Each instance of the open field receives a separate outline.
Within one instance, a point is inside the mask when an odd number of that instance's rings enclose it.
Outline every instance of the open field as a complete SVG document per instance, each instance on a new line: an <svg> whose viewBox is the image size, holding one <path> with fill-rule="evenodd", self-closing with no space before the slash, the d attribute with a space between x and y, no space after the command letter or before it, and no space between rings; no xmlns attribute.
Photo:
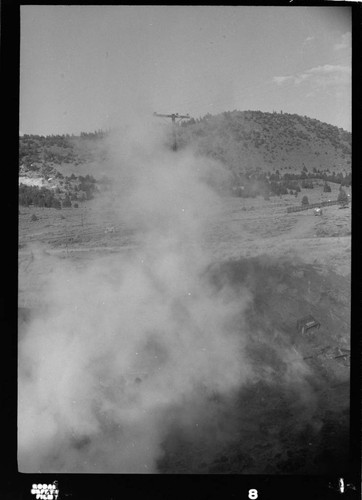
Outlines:
<svg viewBox="0 0 362 500"><path fill-rule="evenodd" d="M205 245L212 254L216 262L265 254L276 257L288 255L293 259L299 259L315 266L323 272L330 270L347 277L350 273L351 206L343 210L337 205L323 208L323 217L315 217L312 209L288 214L286 210L288 206L299 205L303 194L307 195L311 204L316 202L336 199L338 195L338 188L334 185L332 193L321 193L321 189L303 190L297 198L290 195L272 198L268 202L259 197L255 199L228 198L222 201L221 216L210 225L205 240ZM47 270L36 270L36 246L41 244L42 251L79 261L111 252L130 251L138 246L139 236L135 231L121 223L112 210L105 210L101 212L92 208L92 204L82 203L79 208L66 208L61 210L35 207L21 207L19 217L19 270L20 286L19 305L29 304L29 296L30 290L26 291L26 281L32 289L37 281L37 274ZM36 222L31 220L33 213L37 218Z"/></svg>
<svg viewBox="0 0 362 500"><path fill-rule="evenodd" d="M162 442L162 454L157 463L158 471L164 473L238 473L248 474L331 473L348 469L349 379L349 330L351 242L351 206L341 210L338 205L325 207L322 216L315 216L312 210L287 214L287 206L299 205L305 193L310 203L337 198L339 187L332 185L333 193L321 193L323 187L302 191L297 198L293 196L274 197L267 201L259 197L254 199L228 198L220 200L220 215L206 228L203 244L211 256L205 279L217 290L226 282L235 292L245 286L252 294L252 301L246 312L244 328L251 332L245 349L250 363L256 367L253 378L231 397L216 394L204 399L210 410L195 427L195 423L179 426L179 419L169 415L168 430ZM71 262L80 268L91 262L121 253L131 253L138 247L141 235L120 222L112 211L94 209L91 204L83 203L78 209L20 208L19 221L19 313L20 335L34 312L42 308L40 297L45 282L52 273L58 259ZM311 313L321 324L320 329L301 334L296 329L297 320ZM178 416L184 410L176 405L174 412ZM84 441L77 443L78 448L87 447ZM108 440L116 431L110 427ZM30 220L34 213L38 220Z"/></svg>

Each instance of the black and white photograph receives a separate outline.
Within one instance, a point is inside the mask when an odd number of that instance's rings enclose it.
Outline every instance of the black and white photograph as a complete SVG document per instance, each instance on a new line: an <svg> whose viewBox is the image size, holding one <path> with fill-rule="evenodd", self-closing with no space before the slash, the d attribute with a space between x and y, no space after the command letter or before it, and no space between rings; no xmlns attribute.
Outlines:
<svg viewBox="0 0 362 500"><path fill-rule="evenodd" d="M360 485L347 478L353 469L350 448L351 384L352 10L349 6L59 5L20 5L19 60L18 216L17 460L19 473L47 478L29 484L28 498L62 498L61 475L181 475L266 477L329 476L329 490L354 495ZM265 498L253 483L239 498Z"/></svg>

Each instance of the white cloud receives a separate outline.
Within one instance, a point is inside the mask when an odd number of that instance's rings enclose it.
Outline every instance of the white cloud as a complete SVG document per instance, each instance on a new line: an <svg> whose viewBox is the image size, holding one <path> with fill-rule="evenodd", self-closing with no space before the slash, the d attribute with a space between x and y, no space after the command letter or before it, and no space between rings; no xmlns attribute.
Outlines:
<svg viewBox="0 0 362 500"><path fill-rule="evenodd" d="M273 78L273 82L277 84L277 85L281 85L286 82L289 81L293 80L295 78L292 76L276 76L274 77Z"/></svg>
<svg viewBox="0 0 362 500"><path fill-rule="evenodd" d="M336 73L351 74L351 70L350 66L336 65L330 65L326 64L328 65L318 66L307 70L307 73L318 74L329 74Z"/></svg>
<svg viewBox="0 0 362 500"><path fill-rule="evenodd" d="M316 39L315 38L314 36L308 36L303 42L303 46L311 44L312 41Z"/></svg>
<svg viewBox="0 0 362 500"><path fill-rule="evenodd" d="M326 64L326 65L314 67L309 69L304 72L301 72L294 75L278 76L273 77L273 82L280 86L289 83L297 86L303 83L307 83L316 89L329 87L333 86L350 85L351 77L351 66L333 65Z"/></svg>
<svg viewBox="0 0 362 500"><path fill-rule="evenodd" d="M337 51L340 50L347 49L351 49L351 32L346 32L345 34L341 35L340 41L335 44L333 48Z"/></svg>

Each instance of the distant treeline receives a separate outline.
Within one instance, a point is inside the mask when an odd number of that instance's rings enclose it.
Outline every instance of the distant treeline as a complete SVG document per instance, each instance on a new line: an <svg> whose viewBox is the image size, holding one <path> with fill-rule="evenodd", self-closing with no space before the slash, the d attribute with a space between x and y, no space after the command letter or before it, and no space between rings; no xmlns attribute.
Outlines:
<svg viewBox="0 0 362 500"><path fill-rule="evenodd" d="M19 204L22 206L27 206L32 205L42 207L55 208L68 207L72 206L72 201L75 202L89 200L93 198L96 191L97 191L96 180L90 175L76 177L73 173L70 177L60 176L65 182L61 181L62 185L62 189L58 187L54 189L50 189L44 186L40 187L36 186L28 186L24 184L20 184L19 189ZM78 181L78 185L70 181Z"/></svg>
<svg viewBox="0 0 362 500"><path fill-rule="evenodd" d="M260 195L265 197L272 196L277 196L289 194L297 195L302 189L314 189L316 181L324 181L323 192L332 192L328 182L339 184L341 186L351 186L351 174L335 173L329 174L316 171L317 172L310 173L303 171L299 174L292 174L286 173L281 176L278 170L270 175L264 173L253 175L239 175L234 178L232 189L234 195L244 197L255 197Z"/></svg>
<svg viewBox="0 0 362 500"><path fill-rule="evenodd" d="M27 186L20 183L19 190L19 205L24 206L28 206L32 205L42 207L55 208L59 209L62 208L62 204L60 199L56 196L53 190L48 189L44 187L32 186ZM63 207L64 205L64 201L68 204L68 200L63 201ZM70 205L71 207L71 201L69 198Z"/></svg>
<svg viewBox="0 0 362 500"><path fill-rule="evenodd" d="M101 139L109 134L111 132L108 130L104 130L100 129L93 132L82 132L78 135L72 134L54 134L46 135L28 134L24 134L19 137L23 140L37 140L41 139L45 143L50 145L57 144L64 146L66 141L72 138L78 138L76 137L95 139Z"/></svg>
<svg viewBox="0 0 362 500"><path fill-rule="evenodd" d="M285 173L281 176L278 169L275 174L270 174L270 180L283 181L300 181L307 187L312 185L312 180L322 180L326 182L330 182L340 184L343 186L350 186L352 181L352 173L334 172L330 172L329 169L326 171L321 171L317 169L313 169L313 172L309 172L305 167L300 174Z"/></svg>

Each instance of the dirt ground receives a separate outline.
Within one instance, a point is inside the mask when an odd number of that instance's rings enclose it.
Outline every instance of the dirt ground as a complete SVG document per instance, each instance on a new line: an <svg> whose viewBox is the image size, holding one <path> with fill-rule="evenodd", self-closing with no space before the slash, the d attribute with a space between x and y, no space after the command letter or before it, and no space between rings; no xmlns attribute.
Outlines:
<svg viewBox="0 0 362 500"><path fill-rule="evenodd" d="M298 196L273 197L269 202L259 197L254 199L228 198L221 201L220 217L207 228L204 244L213 257L206 278L216 287L226 280L235 288L246 285L252 290L254 299L247 317L248 327L257 333L254 340L248 344L249 355L257 369L255 380L225 401L221 394L210 400L212 419L205 419L199 429L181 430L175 425L165 438L163 445L164 454L157 467L161 473L234 473L252 474L329 473L348 469L349 404L350 286L351 246L351 206L341 210L338 205L323 207L323 216L315 216L312 209L287 214L287 206L299 205L303 195L307 194L310 203L337 198L337 186L332 193L321 193L321 189L303 190ZM77 209L19 208L19 324L26 323L33 310L40 307L39 294L52 265L42 256L49 254L72 260L81 266L90 260L114 252L130 252L137 247L139 235L119 223L113 213L94 211L91 204L84 204ZM298 319L311 313L322 326L303 335L298 332L296 326ZM303 383L283 384L293 362L306 366ZM295 355L286 360L270 347L270 335L274 345ZM271 383L265 382L266 373ZM34 213L38 220L31 220Z"/></svg>

